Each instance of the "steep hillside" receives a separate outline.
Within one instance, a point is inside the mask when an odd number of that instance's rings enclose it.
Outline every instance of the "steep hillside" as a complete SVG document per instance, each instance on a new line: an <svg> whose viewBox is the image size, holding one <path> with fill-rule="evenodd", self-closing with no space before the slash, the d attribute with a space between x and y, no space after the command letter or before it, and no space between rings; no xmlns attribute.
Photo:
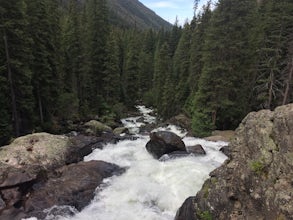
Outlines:
<svg viewBox="0 0 293 220"><path fill-rule="evenodd" d="M143 29L150 28L159 29L161 28L170 29L172 25L164 20L151 10L145 6L137 0L108 0L109 7L110 13L110 20L113 24L124 27L131 27L135 26L139 29Z"/></svg>

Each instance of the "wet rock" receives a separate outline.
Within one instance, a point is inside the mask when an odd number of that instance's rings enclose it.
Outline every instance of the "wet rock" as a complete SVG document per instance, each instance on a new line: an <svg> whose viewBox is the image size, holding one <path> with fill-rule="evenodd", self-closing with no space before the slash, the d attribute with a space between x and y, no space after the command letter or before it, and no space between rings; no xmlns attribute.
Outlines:
<svg viewBox="0 0 293 220"><path fill-rule="evenodd" d="M154 158L159 159L162 155L172 153L170 152L177 151L186 151L185 145L181 138L175 134L171 132L167 131L157 131L159 132L154 132L150 134L150 141L146 144L146 148L148 152L154 156Z"/></svg>
<svg viewBox="0 0 293 220"><path fill-rule="evenodd" d="M3 199L1 195L0 196L0 214L2 210L6 208L6 204Z"/></svg>
<svg viewBox="0 0 293 220"><path fill-rule="evenodd" d="M191 146L187 146L186 149L187 147L187 152L190 153L192 153L196 155L205 155L206 153L203 147L201 146L203 145L198 144L197 145Z"/></svg>
<svg viewBox="0 0 293 220"><path fill-rule="evenodd" d="M168 154L164 154L163 156L159 158L159 161L166 161L174 159L183 157L190 156L190 153L189 153L185 151L175 151L173 152Z"/></svg>
<svg viewBox="0 0 293 220"><path fill-rule="evenodd" d="M195 218L194 213L196 213L196 212L194 204L194 198L196 197L190 197L186 199L183 204L177 212L176 215L175 219L178 220L194 220L198 218Z"/></svg>
<svg viewBox="0 0 293 220"><path fill-rule="evenodd" d="M144 117L140 117L135 121L142 123L144 123L145 122Z"/></svg>
<svg viewBox="0 0 293 220"><path fill-rule="evenodd" d="M226 155L226 156L230 158L231 156L231 151L228 145L221 147L220 151Z"/></svg>
<svg viewBox="0 0 293 220"><path fill-rule="evenodd" d="M68 147L65 158L65 164L77 163L78 162L82 160L83 160L84 156L86 156L91 153L94 149L98 148L102 148L103 144L105 140L103 138L94 136L87 136L79 134L80 135L70 137L70 147Z"/></svg>
<svg viewBox="0 0 293 220"><path fill-rule="evenodd" d="M21 210L17 208L13 207L11 207L11 208L3 210L4 211L0 212L0 219L7 220L22 220L22 219L27 217L27 215Z"/></svg>
<svg viewBox="0 0 293 220"><path fill-rule="evenodd" d="M90 161L88 162L82 162L65 166L57 170L57 176L48 180L47 182L33 191L25 203L25 212L37 217L42 218L46 217L42 211L55 205L67 205L72 206L79 210L86 206L93 198L95 189L101 182L105 178L125 171L116 165L100 161Z"/></svg>
<svg viewBox="0 0 293 220"><path fill-rule="evenodd" d="M184 151L187 149L185 149L185 145L184 143L180 137L174 133L169 131L157 131L159 132L154 132L150 134L150 139L153 141L164 142L168 147Z"/></svg>
<svg viewBox="0 0 293 220"><path fill-rule="evenodd" d="M220 167L210 174L211 178L206 181L203 186L194 199L191 205L185 204L180 208L192 219L200 219L201 215L205 214L214 219L224 220L229 219L266 219L270 220L281 219L292 219L293 213L293 183L292 185L293 174L293 104L279 107L273 111L265 110L249 113L236 130L236 134L229 146L231 153L231 158ZM179 220L181 215L177 214L176 220Z"/></svg>

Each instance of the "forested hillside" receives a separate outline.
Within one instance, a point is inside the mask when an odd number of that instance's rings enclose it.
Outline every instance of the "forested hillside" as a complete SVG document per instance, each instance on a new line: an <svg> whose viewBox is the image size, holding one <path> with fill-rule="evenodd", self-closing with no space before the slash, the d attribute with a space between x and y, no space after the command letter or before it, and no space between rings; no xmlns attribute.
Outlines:
<svg viewBox="0 0 293 220"><path fill-rule="evenodd" d="M194 134L198 136L206 135L213 129L233 129L249 111L265 108L270 109L293 101L292 77L293 73L293 0L220 0L215 9L211 10L210 4L206 5L194 18L191 22L180 28L176 23L171 30L158 30L116 25L111 22L107 0L86 0L83 5L77 0L68 0L66 5L62 0L0 0L0 31L1 35L0 52L0 136L1 144L16 136L30 132L43 130L53 132L58 132L62 123L69 121L80 121L99 116L100 120L121 117L121 112L140 102L156 107L160 116L165 119L182 112L192 117Z"/></svg>

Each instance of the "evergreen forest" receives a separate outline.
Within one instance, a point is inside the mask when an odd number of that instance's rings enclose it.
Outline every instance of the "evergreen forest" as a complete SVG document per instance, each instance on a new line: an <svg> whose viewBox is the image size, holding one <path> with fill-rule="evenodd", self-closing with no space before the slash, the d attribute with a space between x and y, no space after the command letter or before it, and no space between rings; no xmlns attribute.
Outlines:
<svg viewBox="0 0 293 220"><path fill-rule="evenodd" d="M200 137L208 135L213 129L235 129L248 112L264 109L273 109L277 106L293 102L293 0L219 0L215 6L210 2L201 9L197 8L198 1L194 2L195 17L182 27L177 22L169 29L155 29L137 26L125 27L111 22L107 0L0 0L0 144L6 143L13 137L36 131L61 132L61 125L69 121L84 121L98 116L100 120L123 118L123 113L140 103L155 107L161 119L167 119L180 113L184 113L192 119L192 128L195 135Z"/></svg>

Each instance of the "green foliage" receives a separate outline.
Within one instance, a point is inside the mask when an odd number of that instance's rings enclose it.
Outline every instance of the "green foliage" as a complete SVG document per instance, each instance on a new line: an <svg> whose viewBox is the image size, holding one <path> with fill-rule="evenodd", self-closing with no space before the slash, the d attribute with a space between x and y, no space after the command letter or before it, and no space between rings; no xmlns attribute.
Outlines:
<svg viewBox="0 0 293 220"><path fill-rule="evenodd" d="M250 165L251 170L257 174L259 175L263 173L264 172L265 164L261 161L252 161Z"/></svg>
<svg viewBox="0 0 293 220"><path fill-rule="evenodd" d="M64 93L60 95L60 96L57 103L58 103L58 115L61 120L75 120L79 119L79 101L74 93Z"/></svg>
<svg viewBox="0 0 293 220"><path fill-rule="evenodd" d="M192 127L194 135L198 137L206 137L210 135L211 133L215 128L215 126L212 121L211 113L207 112L201 112L197 110L196 109L193 113L192 118Z"/></svg>
<svg viewBox="0 0 293 220"><path fill-rule="evenodd" d="M208 211L200 211L200 209L197 213L199 219L202 220L213 220L212 214Z"/></svg>

